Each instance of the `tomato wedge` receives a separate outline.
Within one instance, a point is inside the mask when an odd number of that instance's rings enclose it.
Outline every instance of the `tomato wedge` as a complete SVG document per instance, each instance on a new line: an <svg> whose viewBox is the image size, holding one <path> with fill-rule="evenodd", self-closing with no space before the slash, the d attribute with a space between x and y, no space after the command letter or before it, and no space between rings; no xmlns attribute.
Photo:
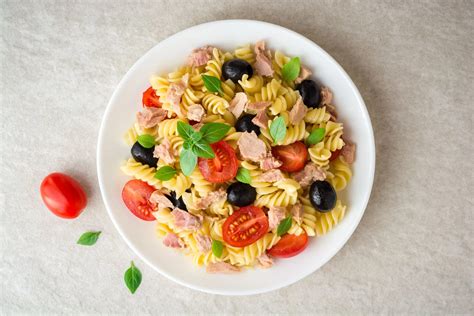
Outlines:
<svg viewBox="0 0 474 316"><path fill-rule="evenodd" d="M228 244L235 247L244 247L253 243L262 237L268 230L269 224L268 219L261 208L254 206L246 206L248 207L243 207L236 211L229 217L227 218L222 227L223 239Z"/></svg>
<svg viewBox="0 0 474 316"><path fill-rule="evenodd" d="M289 172L294 172L302 170L305 166L308 155L307 148L304 143L298 141L289 145L277 146L272 148L272 155L282 162L281 170Z"/></svg>
<svg viewBox="0 0 474 316"><path fill-rule="evenodd" d="M308 235L304 232L298 236L290 234L284 235L272 248L267 251L268 254L274 257L287 258L295 256L303 251L306 247L308 243Z"/></svg>
<svg viewBox="0 0 474 316"><path fill-rule="evenodd" d="M149 198L156 189L155 188L140 180L129 180L125 185L122 191L122 198L124 202L127 207L134 215L143 220L147 221L151 221L156 220L152 213L157 206L149 201Z"/></svg>
<svg viewBox="0 0 474 316"><path fill-rule="evenodd" d="M235 153L232 147L223 141L221 141L211 144L212 148L216 157L212 159L199 158L198 163L199 168L204 178L208 181L214 183L223 183L231 180L236 176L238 167L238 161Z"/></svg>
<svg viewBox="0 0 474 316"><path fill-rule="evenodd" d="M142 102L143 106L146 107L161 107L162 105L160 101L160 98L156 95L155 90L151 87L150 87L143 93Z"/></svg>

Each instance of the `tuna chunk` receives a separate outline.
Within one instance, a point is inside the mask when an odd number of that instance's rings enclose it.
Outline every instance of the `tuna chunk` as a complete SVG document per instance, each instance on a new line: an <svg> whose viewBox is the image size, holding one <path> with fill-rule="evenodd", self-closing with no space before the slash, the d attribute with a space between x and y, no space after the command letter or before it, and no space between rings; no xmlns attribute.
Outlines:
<svg viewBox="0 0 474 316"><path fill-rule="evenodd" d="M328 105L332 103L333 95L331 91L326 87L322 87L321 90L321 104L324 105Z"/></svg>
<svg viewBox="0 0 474 316"><path fill-rule="evenodd" d="M193 104L189 106L187 116L188 119L196 122L200 122L205 114L205 111L203 107L199 104Z"/></svg>
<svg viewBox="0 0 474 316"><path fill-rule="evenodd" d="M270 105L271 107L272 102L268 101L260 101L258 102L248 103L246 109L246 110L257 111L257 112L259 111L266 110Z"/></svg>
<svg viewBox="0 0 474 316"><path fill-rule="evenodd" d="M264 158L259 161L260 163L260 168L265 171L272 170L270 169L275 169L279 168L282 164L282 162L281 162L272 156L271 152L269 152Z"/></svg>
<svg viewBox="0 0 474 316"><path fill-rule="evenodd" d="M182 95L183 95L188 85L189 74L185 74L180 82L171 83L168 89L166 96L166 100L171 106L173 110L178 116L183 117L183 113L181 111L180 104Z"/></svg>
<svg viewBox="0 0 474 316"><path fill-rule="evenodd" d="M281 171L278 169L274 169L267 171L260 175L258 179L263 182L276 182L283 179L283 175Z"/></svg>
<svg viewBox="0 0 474 316"><path fill-rule="evenodd" d="M283 207L271 206L268 212L269 228L271 230L277 228L280 222L280 221L284 219L286 215L286 209Z"/></svg>
<svg viewBox="0 0 474 316"><path fill-rule="evenodd" d="M264 41L260 41L255 44L256 61L254 64L254 66L256 73L262 76L272 76L274 72L272 65L271 59L267 54L265 50L265 43Z"/></svg>
<svg viewBox="0 0 474 316"><path fill-rule="evenodd" d="M163 240L163 244L167 247L176 248L184 248L185 246L184 242L175 234L173 233L168 233Z"/></svg>
<svg viewBox="0 0 474 316"><path fill-rule="evenodd" d="M264 142L257 137L256 133L252 131L251 133L245 132L241 133L241 135L237 143L240 153L243 159L258 162L266 157L266 146Z"/></svg>
<svg viewBox="0 0 474 316"><path fill-rule="evenodd" d="M210 263L206 268L206 272L211 273L215 273L232 274L240 272L240 268L225 262L217 262L213 263Z"/></svg>
<svg viewBox="0 0 474 316"><path fill-rule="evenodd" d="M248 102L248 96L243 92L238 92L231 101L229 107L230 112L238 119L243 112Z"/></svg>
<svg viewBox="0 0 474 316"><path fill-rule="evenodd" d="M149 199L150 202L154 204L157 204L159 210L163 208L172 208L174 207L172 203L166 196L166 195L159 190L155 190L151 195Z"/></svg>
<svg viewBox="0 0 474 316"><path fill-rule="evenodd" d="M252 123L253 123L263 129L267 129L268 127L268 123L269 119L267 115L266 110L261 110L259 111L258 111L256 116L252 119Z"/></svg>
<svg viewBox="0 0 474 316"><path fill-rule="evenodd" d="M153 152L154 157L162 160L168 164L170 164L174 162L178 154L174 152L168 139L165 138L161 143L160 145L155 146L154 153Z"/></svg>
<svg viewBox="0 0 474 316"><path fill-rule="evenodd" d="M341 151L341 155L343 156L345 161L350 164L351 164L354 162L355 158L355 153L356 145L348 141L345 141L346 144L344 146Z"/></svg>
<svg viewBox="0 0 474 316"><path fill-rule="evenodd" d="M301 224L303 219L303 216L304 212L302 204L298 203L294 205L293 205L291 209L291 213L294 220L299 224Z"/></svg>
<svg viewBox="0 0 474 316"><path fill-rule="evenodd" d="M197 246L200 252L205 253L206 253L211 250L212 244L211 238L210 237L206 235L196 234L195 238L196 240Z"/></svg>
<svg viewBox="0 0 474 316"><path fill-rule="evenodd" d="M263 253L257 258L258 264L261 268L269 268L273 265L273 261L266 253Z"/></svg>
<svg viewBox="0 0 474 316"><path fill-rule="evenodd" d="M301 66L300 72L298 76L295 80L295 83L299 84L300 83L304 80L308 79L312 74L312 72L307 68L303 66Z"/></svg>
<svg viewBox="0 0 474 316"><path fill-rule="evenodd" d="M200 228L202 224L202 220L198 217L180 209L179 208L175 208L171 213L172 217L173 217L174 225L178 228L186 230L192 230L197 231L195 230L201 229Z"/></svg>
<svg viewBox="0 0 474 316"><path fill-rule="evenodd" d="M200 48L194 49L188 57L188 65L192 67L197 67L205 65L212 57L213 46L205 46Z"/></svg>
<svg viewBox="0 0 474 316"><path fill-rule="evenodd" d="M315 164L310 162L304 167L304 169L291 175L293 179L297 181L301 186L303 188L304 188L310 185L313 181L318 180L322 181L326 179L326 174L324 170Z"/></svg>
<svg viewBox="0 0 474 316"><path fill-rule="evenodd" d="M146 107L141 110L142 111L137 113L136 117L138 123L141 128L150 128L154 127L164 120L166 116L166 112L165 110L161 108L150 107Z"/></svg>
<svg viewBox="0 0 474 316"><path fill-rule="evenodd" d="M289 114L289 117L291 124L295 125L300 123L301 121L304 117L308 109L306 109L308 108L304 105L302 97L300 96L291 110Z"/></svg>
<svg viewBox="0 0 474 316"><path fill-rule="evenodd" d="M217 191L213 191L209 193L204 197L197 200L195 204L195 208L199 210L202 210L208 208L211 204L220 202L221 201L226 199L227 198L227 194L225 190L221 188Z"/></svg>

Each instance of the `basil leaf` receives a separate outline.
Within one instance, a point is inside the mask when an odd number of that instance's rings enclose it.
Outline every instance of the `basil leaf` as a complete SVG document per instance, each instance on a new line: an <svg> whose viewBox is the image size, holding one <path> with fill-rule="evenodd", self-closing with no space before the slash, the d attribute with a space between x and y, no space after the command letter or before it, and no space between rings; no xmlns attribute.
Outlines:
<svg viewBox="0 0 474 316"><path fill-rule="evenodd" d="M308 145L313 145L319 143L324 138L325 134L325 128L319 128L315 129L311 132L306 141Z"/></svg>
<svg viewBox="0 0 474 316"><path fill-rule="evenodd" d="M187 141L186 139L183 143L183 148L187 150L187 149L191 149L192 145L192 142L189 138Z"/></svg>
<svg viewBox="0 0 474 316"><path fill-rule="evenodd" d="M213 240L212 245L212 251L214 255L218 258L220 258L222 256L223 250L223 246L222 242L217 240Z"/></svg>
<svg viewBox="0 0 474 316"><path fill-rule="evenodd" d="M94 245L97 241L101 232L99 231L95 232L89 232L83 233L77 242L77 244L88 246Z"/></svg>
<svg viewBox="0 0 474 316"><path fill-rule="evenodd" d="M183 149L180 154L180 165L184 175L189 176L194 170L196 166L197 162L197 156L189 149Z"/></svg>
<svg viewBox="0 0 474 316"><path fill-rule="evenodd" d="M284 139L286 135L286 127L285 123L284 118L280 116L274 120L273 121L270 126L270 134L272 137L274 141L275 144L279 141Z"/></svg>
<svg viewBox="0 0 474 316"><path fill-rule="evenodd" d="M145 148L152 148L155 144L155 138L152 136L147 134L143 134L138 136L137 140L140 145Z"/></svg>
<svg viewBox="0 0 474 316"><path fill-rule="evenodd" d="M221 83L220 79L213 76L206 75L202 74L204 75L201 75L203 82L205 86L208 91L213 93L217 92L222 93L221 87Z"/></svg>
<svg viewBox="0 0 474 316"><path fill-rule="evenodd" d="M199 141L203 138L203 134L199 131L195 131L194 134L191 135L190 139L192 143L195 143Z"/></svg>
<svg viewBox="0 0 474 316"><path fill-rule="evenodd" d="M164 166L157 170L157 171L154 176L156 178L163 181L167 181L173 178L176 173L177 173L176 169L173 168L169 166Z"/></svg>
<svg viewBox="0 0 474 316"><path fill-rule="evenodd" d="M211 147L208 143L204 141L200 141L200 142L195 143L193 147L192 146L192 151L196 156L204 158L211 159L215 157L215 155Z"/></svg>
<svg viewBox="0 0 474 316"><path fill-rule="evenodd" d="M141 283L142 277L142 275L139 269L135 267L133 260L129 269L127 269L124 275L124 280L126 285L133 295Z"/></svg>
<svg viewBox="0 0 474 316"><path fill-rule="evenodd" d="M230 129L230 127L228 124L220 123L208 123L203 126L200 130L202 133L204 141L205 140L209 143L211 144L216 142L220 140L225 137L225 136Z"/></svg>
<svg viewBox="0 0 474 316"><path fill-rule="evenodd" d="M282 71L282 76L283 80L288 81L294 81L298 76L300 72L300 68L301 66L299 57L294 57L287 63L283 66Z"/></svg>
<svg viewBox="0 0 474 316"><path fill-rule="evenodd" d="M250 184L251 182L251 177L249 172L247 169L240 167L242 168L239 168L237 173L236 178L238 181L243 183Z"/></svg>
<svg viewBox="0 0 474 316"><path fill-rule="evenodd" d="M178 134L185 140L191 139L192 135L197 132L195 132L195 131L190 125L180 121L178 121L177 128Z"/></svg>
<svg viewBox="0 0 474 316"><path fill-rule="evenodd" d="M292 220L291 216L289 216L282 220L278 226L277 231L277 235L280 236L284 235L290 229L292 224Z"/></svg>

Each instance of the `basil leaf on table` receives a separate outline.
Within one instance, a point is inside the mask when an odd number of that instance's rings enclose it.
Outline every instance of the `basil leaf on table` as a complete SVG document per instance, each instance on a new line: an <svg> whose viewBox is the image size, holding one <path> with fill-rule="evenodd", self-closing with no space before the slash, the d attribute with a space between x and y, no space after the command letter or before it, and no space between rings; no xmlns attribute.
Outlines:
<svg viewBox="0 0 474 316"><path fill-rule="evenodd" d="M139 269L135 267L133 260L129 269L127 269L124 275L124 280L126 285L133 295L141 283L142 277L142 275Z"/></svg>
<svg viewBox="0 0 474 316"><path fill-rule="evenodd" d="M274 143L276 143L284 139L286 135L286 127L285 123L284 118L280 116L274 120L273 121L270 126L270 134L274 141Z"/></svg>
<svg viewBox="0 0 474 316"><path fill-rule="evenodd" d="M208 143L204 141L200 141L200 142L195 143L193 147L192 146L192 151L196 156L204 158L211 159L215 157L215 155L211 147Z"/></svg>
<svg viewBox="0 0 474 316"><path fill-rule="evenodd" d="M157 170L157 171L154 176L156 178L163 181L167 181L173 178L177 172L176 169L173 168L169 166L164 166Z"/></svg>
<svg viewBox="0 0 474 316"><path fill-rule="evenodd" d="M250 173L247 169L240 167L242 168L239 168L237 173L236 178L238 181L243 183L250 184L251 182L251 178Z"/></svg>
<svg viewBox="0 0 474 316"><path fill-rule="evenodd" d="M87 232L82 234L77 242L77 244L88 246L94 245L97 241L101 232L99 231L95 232Z"/></svg>
<svg viewBox="0 0 474 316"><path fill-rule="evenodd" d="M177 124L177 130L179 135L185 140L191 139L193 134L197 133L196 132L190 125L180 121Z"/></svg>
<svg viewBox="0 0 474 316"><path fill-rule="evenodd" d="M214 255L218 258L220 258L222 256L223 250L223 246L222 242L221 242L217 240L213 240L212 245L212 251Z"/></svg>
<svg viewBox="0 0 474 316"><path fill-rule="evenodd" d="M288 81L294 81L298 76L300 72L300 68L301 66L299 57L294 57L287 63L283 66L282 71L282 76L283 80Z"/></svg>
<svg viewBox="0 0 474 316"><path fill-rule="evenodd" d="M292 219L291 216L288 216L279 223L277 230L277 235L280 236L281 236L288 232L288 231L291 227L292 223Z"/></svg>
<svg viewBox="0 0 474 316"><path fill-rule="evenodd" d="M220 79L213 76L206 75L202 74L204 75L201 75L203 82L206 88L209 92L215 93L217 92L222 93L221 87L221 83Z"/></svg>
<svg viewBox="0 0 474 316"><path fill-rule="evenodd" d="M154 145L155 147L155 138L152 136L147 134L143 134L138 136L137 140L140 145L145 148L152 148Z"/></svg>
<svg viewBox="0 0 474 316"><path fill-rule="evenodd" d="M196 166L197 162L197 157L191 149L182 149L182 150L180 154L180 165L184 175L189 176L194 170Z"/></svg>
<svg viewBox="0 0 474 316"><path fill-rule="evenodd" d="M210 144L214 143L220 140L225 137L225 136L230 129L230 125L222 123L218 123L212 122L214 123L207 123L203 126L201 127L200 132L201 130L203 136L202 138L208 142Z"/></svg>
<svg viewBox="0 0 474 316"><path fill-rule="evenodd" d="M306 140L308 145L313 145L319 143L324 138L325 134L325 128L317 128L312 131Z"/></svg>

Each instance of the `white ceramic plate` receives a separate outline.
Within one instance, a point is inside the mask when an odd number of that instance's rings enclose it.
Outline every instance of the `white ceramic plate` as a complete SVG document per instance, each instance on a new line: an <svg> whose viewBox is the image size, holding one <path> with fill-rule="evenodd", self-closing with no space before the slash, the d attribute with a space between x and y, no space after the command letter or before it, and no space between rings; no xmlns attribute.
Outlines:
<svg viewBox="0 0 474 316"><path fill-rule="evenodd" d="M223 20L199 25L180 32L159 43L136 62L124 77L115 91L107 107L100 130L97 152L98 177L102 196L112 221L129 246L138 254L140 258L162 274L178 283L194 289L216 294L237 295L247 295L271 291L291 284L314 272L334 256L346 242L355 230L363 214L369 199L373 181L375 165L375 150L373 133L369 116L359 92L350 78L337 62L316 44L301 35L280 26L257 21L243 20ZM345 218L331 233L319 238L311 238L308 248L301 254L290 259L280 260L270 269L261 269L249 270L237 275L217 275L207 274L204 269L195 267L189 258L178 252L163 246L155 234L155 223L142 221L138 219L127 210L121 199L121 191L124 184L129 178L120 171L120 166L130 155L130 149L122 141L124 133L133 124L135 113L140 109L142 92L149 86L149 78L154 74L162 74L173 70L185 62L187 56L192 49L208 44L232 51L237 46L255 42L264 39L272 50L278 49L291 56L299 56L304 64L313 71L315 79L333 91L335 104L346 135L357 144L357 158L352 167L354 175L342 198L349 207Z"/></svg>

